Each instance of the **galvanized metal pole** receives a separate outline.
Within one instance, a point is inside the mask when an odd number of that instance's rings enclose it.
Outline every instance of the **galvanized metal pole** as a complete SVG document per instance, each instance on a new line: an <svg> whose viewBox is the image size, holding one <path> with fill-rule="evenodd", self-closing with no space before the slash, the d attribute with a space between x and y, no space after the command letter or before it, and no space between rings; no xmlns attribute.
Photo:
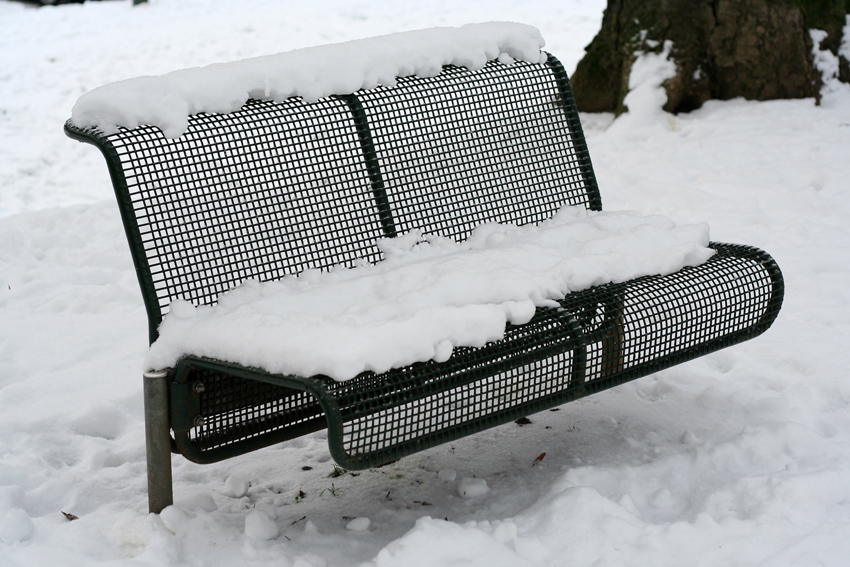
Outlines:
<svg viewBox="0 0 850 567"><path fill-rule="evenodd" d="M144 373L144 401L149 513L159 514L164 508L173 504L171 457L171 442L168 406L168 371L149 371Z"/></svg>

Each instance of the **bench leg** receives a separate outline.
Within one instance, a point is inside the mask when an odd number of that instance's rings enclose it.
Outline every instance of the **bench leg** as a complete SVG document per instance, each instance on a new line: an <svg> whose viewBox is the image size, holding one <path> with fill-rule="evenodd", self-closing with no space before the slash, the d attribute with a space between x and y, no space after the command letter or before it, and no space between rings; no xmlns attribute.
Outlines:
<svg viewBox="0 0 850 567"><path fill-rule="evenodd" d="M144 372L144 401L148 492L149 512L158 514L165 508L173 504L171 458L171 442L168 406L168 373L164 371Z"/></svg>

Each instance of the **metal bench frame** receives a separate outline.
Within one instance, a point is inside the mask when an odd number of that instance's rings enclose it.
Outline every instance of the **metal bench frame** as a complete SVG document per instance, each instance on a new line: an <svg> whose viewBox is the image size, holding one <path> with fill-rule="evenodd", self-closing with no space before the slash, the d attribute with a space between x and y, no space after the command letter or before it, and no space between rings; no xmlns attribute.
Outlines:
<svg viewBox="0 0 850 567"><path fill-rule="evenodd" d="M151 343L172 299L182 298L199 305L214 305L219 294L250 278L269 281L302 271L382 259L374 241L414 229L462 240L481 222L539 223L567 204L601 210L601 200L566 72L551 54L545 65L492 62L479 71L449 66L434 78L401 77L397 84L307 103L297 97L280 102L251 100L234 113L193 115L185 135L167 140L157 127L144 126L110 135L65 124L67 136L98 146L106 158L148 314ZM144 373L150 511L157 513L172 503L171 451L199 463L214 462L327 428L331 455L344 469L366 469L621 384L759 335L773 323L783 302L783 275L769 254L748 246L711 243L717 254L704 264L671 274L600 286L566 296L557 308L540 308L530 324L507 327L504 340L478 348L457 347L448 361L419 363L380 374L366 372L343 384L322 376L279 375L222 361L186 356L174 367Z"/></svg>

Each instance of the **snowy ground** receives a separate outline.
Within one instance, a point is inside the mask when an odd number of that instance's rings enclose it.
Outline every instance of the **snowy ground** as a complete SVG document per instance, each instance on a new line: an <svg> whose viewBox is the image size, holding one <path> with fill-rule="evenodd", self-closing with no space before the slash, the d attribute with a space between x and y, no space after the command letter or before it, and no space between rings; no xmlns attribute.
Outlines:
<svg viewBox="0 0 850 567"><path fill-rule="evenodd" d="M775 255L787 278L786 304L774 327L758 339L531 418L530 426L508 425L356 475L335 476L322 433L218 464L200 466L175 458L176 506L160 517L146 515L140 367L146 351L146 322L105 166L95 149L64 138L61 127L78 95L96 86L122 78L408 29L499 19L539 26L551 50L571 71L600 24L603 1L302 3L162 0L134 10L128 2L106 2L41 9L0 1L0 490L0 564L19 566L68 565L247 565L306 566L529 565L847 565L850 554L850 384L845 348L850 336L850 88L833 85L823 101L712 102L692 114L673 117L651 109L648 89L624 117L583 117L606 209L665 214L680 223L709 221L714 239L758 245Z"/></svg>

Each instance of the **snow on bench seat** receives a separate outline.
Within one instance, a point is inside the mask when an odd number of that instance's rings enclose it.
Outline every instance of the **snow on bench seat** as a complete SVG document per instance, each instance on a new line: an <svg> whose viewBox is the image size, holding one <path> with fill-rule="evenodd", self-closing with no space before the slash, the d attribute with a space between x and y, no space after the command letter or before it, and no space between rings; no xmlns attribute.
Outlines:
<svg viewBox="0 0 850 567"><path fill-rule="evenodd" d="M568 293L603 284L624 282L645 275L666 275L704 262L715 253L708 247L709 232L707 224L679 226L662 216L643 216L633 212L598 212L565 205L550 221L521 227L494 223L479 226L464 243L416 232L378 242L387 259L379 263L322 272L313 270L272 282L249 281L219 297L218 305L196 307L185 301L173 301L145 363L148 368L173 367L181 356L190 354L224 360L277 373L307 376L322 374L342 382L368 369L378 373L418 362L447 360L456 346L478 347L503 338L506 323L523 324L531 319L537 306L553 306Z"/></svg>

